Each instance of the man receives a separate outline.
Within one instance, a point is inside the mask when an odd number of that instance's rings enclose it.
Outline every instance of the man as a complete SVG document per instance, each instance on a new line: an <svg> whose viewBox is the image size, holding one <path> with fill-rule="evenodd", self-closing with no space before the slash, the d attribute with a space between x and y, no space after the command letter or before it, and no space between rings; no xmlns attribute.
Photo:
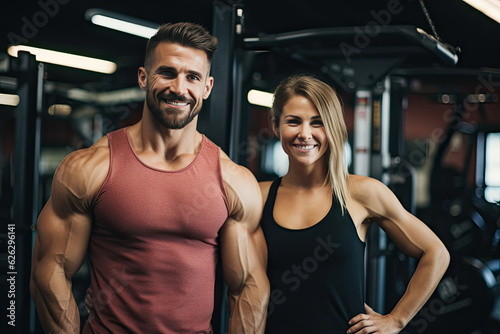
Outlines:
<svg viewBox="0 0 500 334"><path fill-rule="evenodd" d="M40 215L34 249L31 290L44 329L50 333L78 333L80 328L78 309L71 291L71 278L78 271L88 250L94 311L84 327L83 333L211 333L210 322L213 310L216 263L220 249L224 277L228 287L230 313L230 333L263 333L269 294L269 284L265 272L267 252L259 221L262 209L259 186L250 171L232 162L218 147L197 131L197 119L203 102L210 94L214 80L209 74L211 58L218 41L202 27L188 23L164 24L148 43L144 66L138 69L138 83L146 93L142 119L134 125L112 132L87 149L75 151L65 158L54 175L51 196Z"/></svg>

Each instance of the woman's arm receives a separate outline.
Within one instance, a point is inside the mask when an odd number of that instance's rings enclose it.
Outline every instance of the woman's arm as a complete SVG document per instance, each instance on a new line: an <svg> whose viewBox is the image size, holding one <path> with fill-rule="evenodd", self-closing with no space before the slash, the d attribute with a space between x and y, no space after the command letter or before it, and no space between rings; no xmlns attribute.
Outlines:
<svg viewBox="0 0 500 334"><path fill-rule="evenodd" d="M404 253L419 260L418 264L404 294L392 311L386 315L380 315L367 307L367 312L356 316L350 322L349 333L397 333L402 330L424 305L433 293L449 265L450 255L443 243L422 221L410 213L406 211L392 191L382 183L374 179L362 177L358 177L354 188L353 198L363 205L369 214L369 219L378 224Z"/></svg>

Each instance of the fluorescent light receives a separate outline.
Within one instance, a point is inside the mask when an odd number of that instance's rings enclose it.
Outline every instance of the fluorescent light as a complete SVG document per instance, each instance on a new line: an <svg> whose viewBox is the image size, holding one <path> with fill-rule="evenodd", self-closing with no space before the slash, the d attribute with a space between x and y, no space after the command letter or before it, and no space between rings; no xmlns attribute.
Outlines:
<svg viewBox="0 0 500 334"><path fill-rule="evenodd" d="M272 107L272 105L274 97L272 93L256 90L250 90L247 95L248 102L252 104L267 107Z"/></svg>
<svg viewBox="0 0 500 334"><path fill-rule="evenodd" d="M104 105L109 104L126 103L134 101L140 101L144 100L145 92L141 89L137 87L132 88L128 88L119 90L103 92L93 92L85 90L78 88L72 88L67 91L67 96L69 99L91 103L99 104Z"/></svg>
<svg viewBox="0 0 500 334"><path fill-rule="evenodd" d="M95 15L91 18L91 22L97 25L103 26L112 29L135 35L140 37L149 38L153 36L157 31L157 29L147 27L133 23L120 20L101 15Z"/></svg>
<svg viewBox="0 0 500 334"><path fill-rule="evenodd" d="M72 111L72 107L70 105L66 104L52 104L48 109L48 114L54 116L66 116L70 115Z"/></svg>
<svg viewBox="0 0 500 334"><path fill-rule="evenodd" d="M95 24L112 29L120 31L148 39L156 33L159 25L155 23L113 12L101 9L90 9L85 12L85 18Z"/></svg>
<svg viewBox="0 0 500 334"><path fill-rule="evenodd" d="M500 1L496 0L462 0L471 6L475 8L491 18L497 22L500 23Z"/></svg>
<svg viewBox="0 0 500 334"><path fill-rule="evenodd" d="M112 62L99 59L82 56L66 53L44 49L22 45L15 45L8 48L9 56L17 57L19 51L26 51L36 56L36 60L40 62L49 63L65 66L108 74L114 73L116 70L116 64Z"/></svg>
<svg viewBox="0 0 500 334"><path fill-rule="evenodd" d="M0 104L10 106L17 106L19 103L19 97L18 95L10 94L4 94L0 93Z"/></svg>

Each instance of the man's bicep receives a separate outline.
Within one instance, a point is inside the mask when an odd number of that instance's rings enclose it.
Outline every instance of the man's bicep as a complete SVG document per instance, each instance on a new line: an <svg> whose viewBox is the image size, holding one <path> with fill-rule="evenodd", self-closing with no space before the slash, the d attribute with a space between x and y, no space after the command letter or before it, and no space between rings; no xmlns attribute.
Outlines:
<svg viewBox="0 0 500 334"><path fill-rule="evenodd" d="M238 293L250 281L254 279L253 275L260 275L265 269L265 262L267 258L266 246L260 225L260 220L262 213L262 202L260 189L257 181L250 171L227 160L225 167L226 172L224 177L229 209L229 217L221 229L220 237L224 276L231 292Z"/></svg>
<svg viewBox="0 0 500 334"><path fill-rule="evenodd" d="M246 255L249 236L247 228L230 217L225 223L221 229L220 234L220 246L222 265L224 278L228 286L229 290L236 293L242 288L249 269L248 256Z"/></svg>
<svg viewBox="0 0 500 334"><path fill-rule="evenodd" d="M92 224L91 202L94 194L97 190L100 183L107 174L107 150L96 148L76 151L67 156L59 166L54 176L51 191L51 196L39 216L37 224L37 241L40 245L35 251L35 260L38 258L46 263L55 263L63 267L66 274L70 277L79 269L85 257ZM90 180L97 180L91 183Z"/></svg>
<svg viewBox="0 0 500 334"><path fill-rule="evenodd" d="M230 219L227 220L221 231L221 252L224 277L230 291L237 294L245 285L254 274L265 272L267 257L267 250L264 236L260 227L254 227L253 224L248 224Z"/></svg>
<svg viewBox="0 0 500 334"><path fill-rule="evenodd" d="M71 277L77 272L84 260L87 248L91 227L91 221L90 216L80 212L72 212L68 208L64 213L57 209L57 205L51 197L40 214L37 223L36 245L33 256L33 263L35 271L41 265L57 267L61 267L67 277Z"/></svg>
<svg viewBox="0 0 500 334"><path fill-rule="evenodd" d="M69 210L64 214L59 213L55 208L53 198L50 198L40 214L37 224L37 230L34 248L30 287L30 291L38 311L40 320L46 332L63 333L78 333L80 326L78 309L72 293L71 280L82 264L85 256L90 231L91 221L86 215Z"/></svg>

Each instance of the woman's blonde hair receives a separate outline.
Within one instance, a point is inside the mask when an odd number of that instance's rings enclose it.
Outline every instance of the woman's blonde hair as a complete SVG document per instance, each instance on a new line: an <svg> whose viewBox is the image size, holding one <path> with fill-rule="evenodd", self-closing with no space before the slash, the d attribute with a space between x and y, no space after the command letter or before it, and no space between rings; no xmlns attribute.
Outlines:
<svg viewBox="0 0 500 334"><path fill-rule="evenodd" d="M302 74L298 74L287 77L275 88L273 104L271 110L271 116L274 122L275 129L279 127L280 118L282 114L284 105L294 96L302 96L311 101L318 111L323 122L328 141L329 147L327 151L327 174L325 180L325 185L330 185L333 193L344 212L346 207L346 200L348 196L347 186L348 168L345 155L345 146L348 135L341 102L335 90L327 84L311 75Z"/></svg>

